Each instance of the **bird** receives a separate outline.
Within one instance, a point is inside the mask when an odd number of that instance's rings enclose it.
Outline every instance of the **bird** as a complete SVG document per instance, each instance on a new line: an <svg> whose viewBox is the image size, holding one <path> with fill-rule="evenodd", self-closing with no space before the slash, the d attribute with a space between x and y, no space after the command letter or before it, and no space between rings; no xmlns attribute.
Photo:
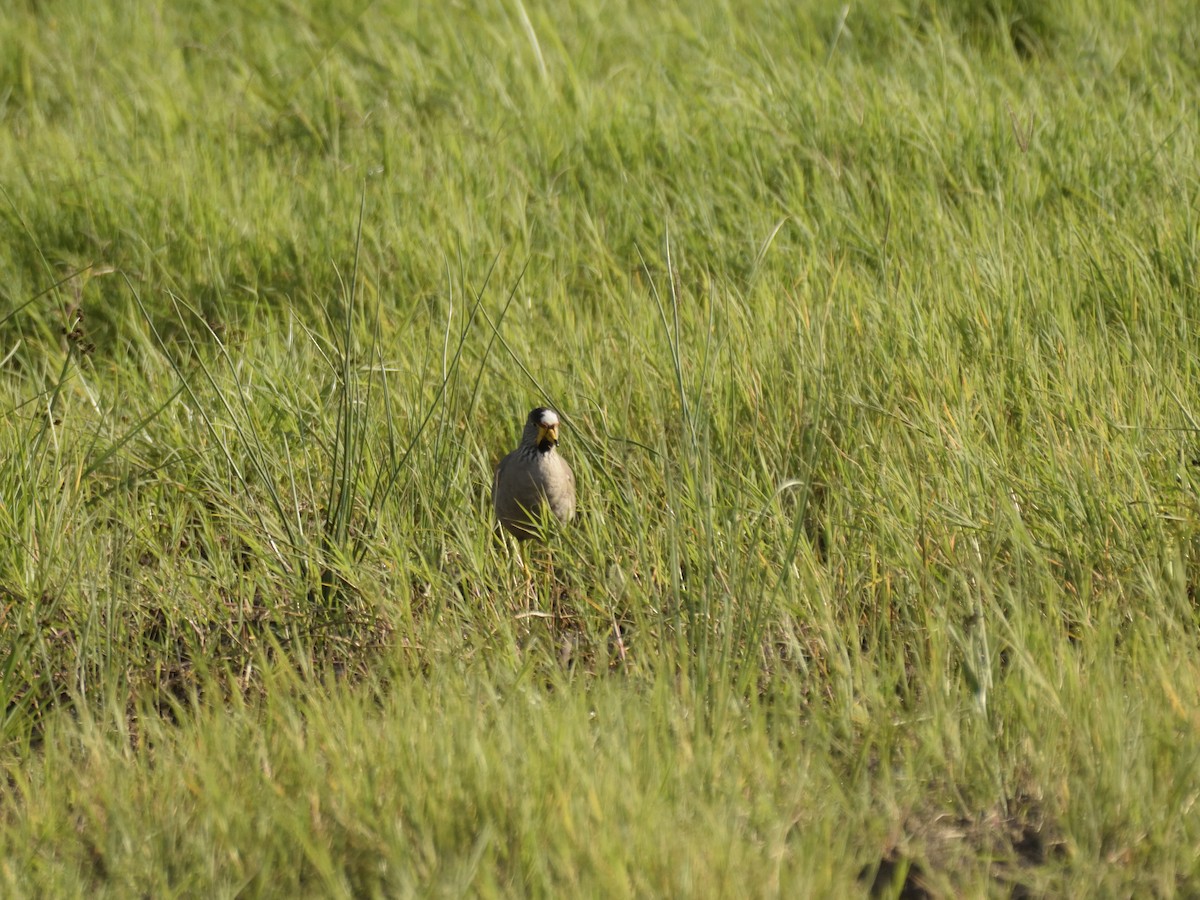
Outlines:
<svg viewBox="0 0 1200 900"><path fill-rule="evenodd" d="M576 505L575 479L569 464L557 451L560 419L554 410L544 407L535 407L528 415L518 447L501 460L495 472L493 484L493 505L496 518L507 531L520 541L538 537L544 506L561 523L569 522L574 517Z"/></svg>

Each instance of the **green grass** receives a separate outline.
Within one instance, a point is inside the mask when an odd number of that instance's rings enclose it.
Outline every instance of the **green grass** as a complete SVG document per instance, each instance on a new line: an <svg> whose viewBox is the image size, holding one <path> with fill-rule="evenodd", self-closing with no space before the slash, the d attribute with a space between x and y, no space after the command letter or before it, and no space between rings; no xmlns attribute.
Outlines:
<svg viewBox="0 0 1200 900"><path fill-rule="evenodd" d="M885 2L874 4L546 2L243 4L27 2L0 18L0 698L0 884L9 896L507 896L1192 895L1200 891L1200 725L1198 407L1200 23L1174 3ZM490 474L536 403L557 407L581 494L577 523L519 561L490 523Z"/></svg>

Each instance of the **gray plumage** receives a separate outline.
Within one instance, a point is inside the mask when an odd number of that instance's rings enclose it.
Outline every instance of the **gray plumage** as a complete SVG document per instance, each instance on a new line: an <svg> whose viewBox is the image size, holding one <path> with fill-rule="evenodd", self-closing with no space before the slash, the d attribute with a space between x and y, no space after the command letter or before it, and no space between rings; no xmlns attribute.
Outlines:
<svg viewBox="0 0 1200 900"><path fill-rule="evenodd" d="M501 460L496 470L493 485L493 503L497 520L513 535L520 540L536 537L544 503L561 524L573 519L576 504L575 481L571 468L557 451L559 419L554 410L538 407L529 413L519 446Z"/></svg>

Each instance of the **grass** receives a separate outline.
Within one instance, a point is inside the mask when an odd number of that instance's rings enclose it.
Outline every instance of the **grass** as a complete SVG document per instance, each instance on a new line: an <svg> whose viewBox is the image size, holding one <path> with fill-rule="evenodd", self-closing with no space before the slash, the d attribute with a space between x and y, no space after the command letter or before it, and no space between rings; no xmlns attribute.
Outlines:
<svg viewBox="0 0 1200 900"><path fill-rule="evenodd" d="M463 2L436 11L394 3L391 3L20 4L0 22L0 758L0 881L8 895L402 896L407 895L1191 895L1200 889L1200 651L1196 638L1200 510L1196 504L1199 26L1173 4L894 2L864 5ZM520 562L490 524L490 476L533 404L558 408L582 500L577 523Z"/></svg>

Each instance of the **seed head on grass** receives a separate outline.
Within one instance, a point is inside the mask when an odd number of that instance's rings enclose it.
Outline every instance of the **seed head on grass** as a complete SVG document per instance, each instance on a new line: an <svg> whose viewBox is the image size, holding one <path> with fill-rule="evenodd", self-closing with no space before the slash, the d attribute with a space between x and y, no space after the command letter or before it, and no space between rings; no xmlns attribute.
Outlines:
<svg viewBox="0 0 1200 900"><path fill-rule="evenodd" d="M559 418L552 409L537 407L529 413L519 446L502 459L495 473L493 485L493 503L496 517L506 530L520 541L539 536L538 525L546 507L561 524L573 519L576 504L575 481L571 468L557 451Z"/></svg>

